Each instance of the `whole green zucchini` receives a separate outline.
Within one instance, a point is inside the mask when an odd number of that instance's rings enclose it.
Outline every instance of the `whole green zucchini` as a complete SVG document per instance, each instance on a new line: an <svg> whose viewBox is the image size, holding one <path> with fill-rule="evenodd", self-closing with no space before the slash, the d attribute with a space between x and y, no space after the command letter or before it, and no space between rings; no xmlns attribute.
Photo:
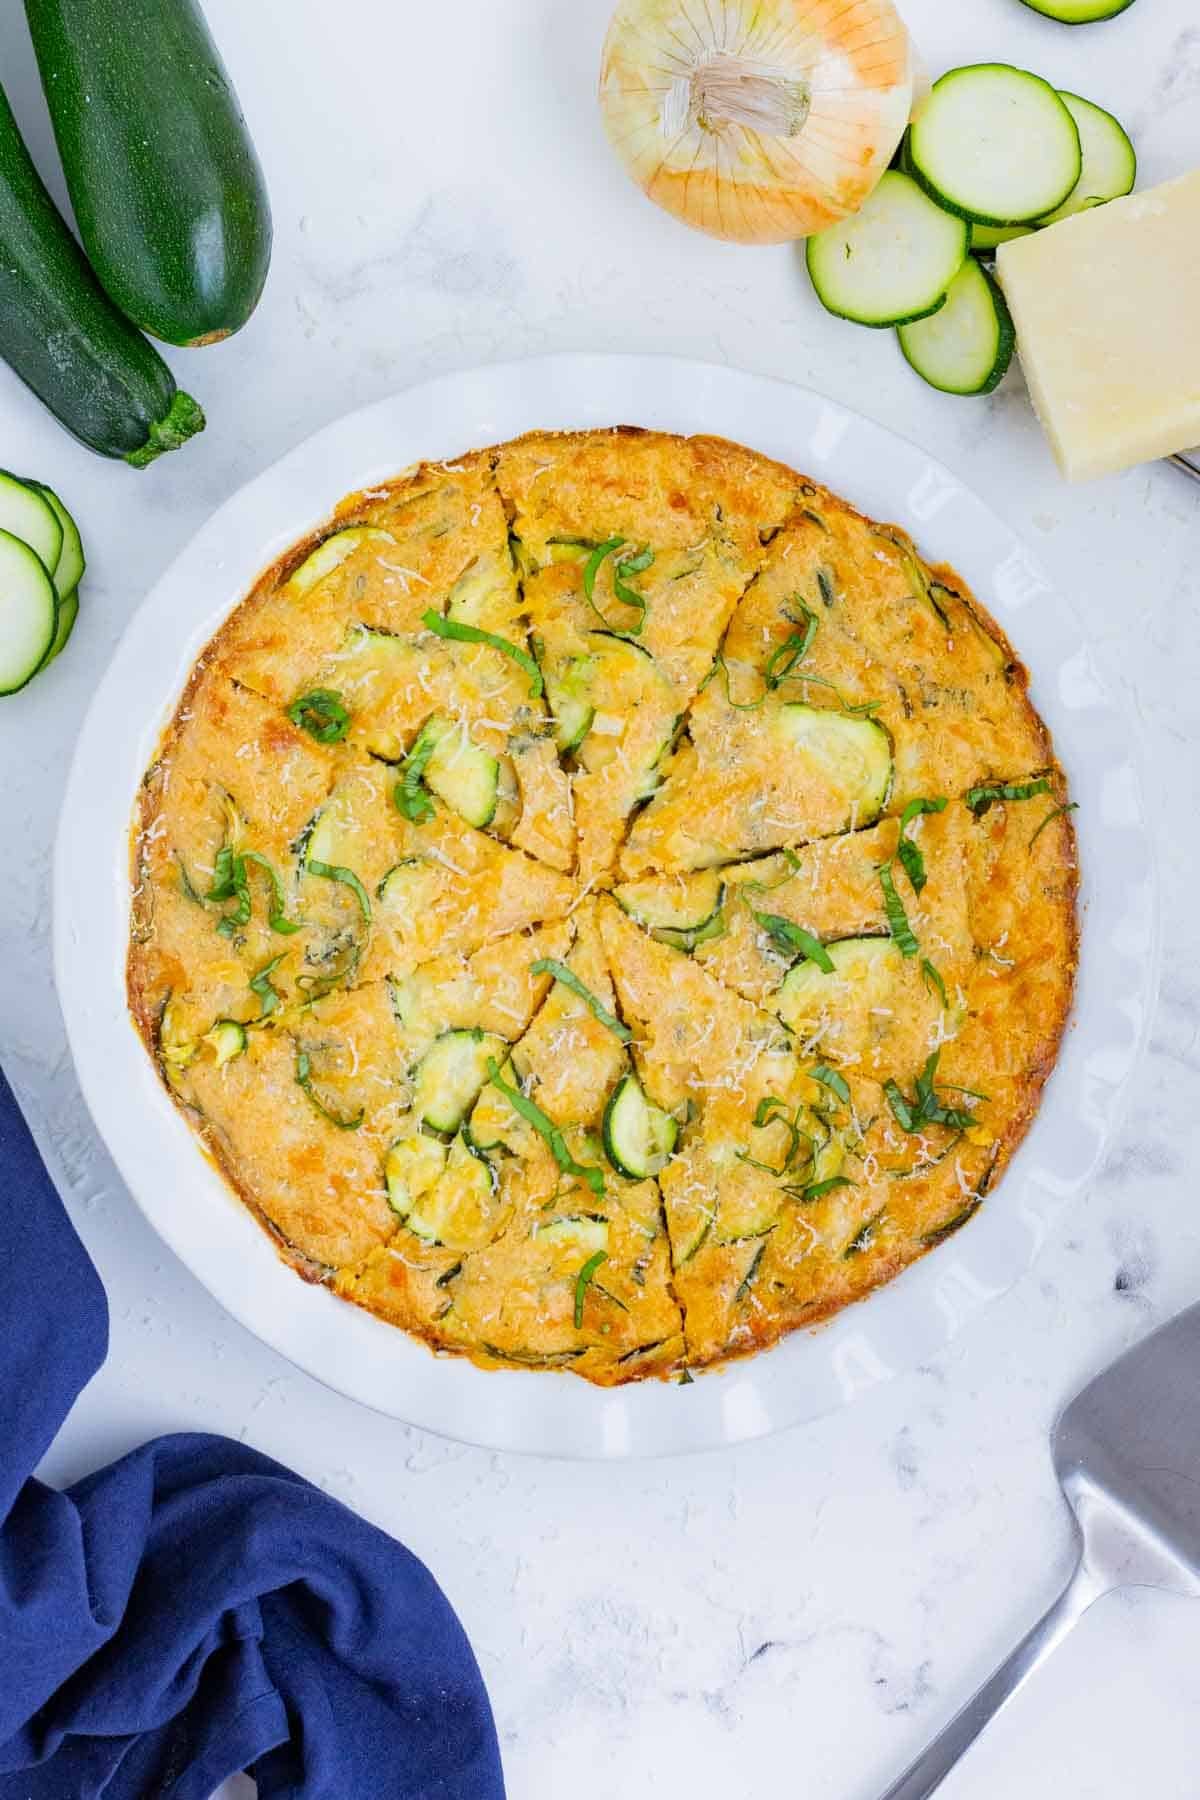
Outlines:
<svg viewBox="0 0 1200 1800"><path fill-rule="evenodd" d="M141 467L204 427L204 415L195 401L177 389L172 374L156 351L109 301L45 188L26 150L5 95L0 89L0 354L70 431L95 451Z"/></svg>
<svg viewBox="0 0 1200 1800"><path fill-rule="evenodd" d="M216 342L240 328L254 310L265 282L271 250L271 216L262 174L233 89L195 0L25 0L28 20L80 237L102 284L115 303L143 330L176 345Z"/></svg>

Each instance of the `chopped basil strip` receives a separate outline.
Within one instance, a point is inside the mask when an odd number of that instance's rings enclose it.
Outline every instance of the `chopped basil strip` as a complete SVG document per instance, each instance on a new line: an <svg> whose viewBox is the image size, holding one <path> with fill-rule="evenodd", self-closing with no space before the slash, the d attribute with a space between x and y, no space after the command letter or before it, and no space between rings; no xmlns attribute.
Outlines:
<svg viewBox="0 0 1200 1800"><path fill-rule="evenodd" d="M626 605L640 612L638 624L630 630L635 634L640 633L648 604L642 595L627 584L627 578L643 573L653 565L656 554L646 546L640 551L631 557L622 559L614 565L613 587L615 596Z"/></svg>
<svg viewBox="0 0 1200 1800"><path fill-rule="evenodd" d="M423 622L428 629L445 639L486 645L500 652L519 666L530 678L530 698L538 698L543 694L544 684L541 671L534 659L507 638L480 628L443 617L431 609L423 613Z"/></svg>
<svg viewBox="0 0 1200 1800"><path fill-rule="evenodd" d="M823 944L815 936L783 917L751 911L755 921L768 935L776 946L796 959L807 958L826 974L834 973L834 964Z"/></svg>
<svg viewBox="0 0 1200 1800"><path fill-rule="evenodd" d="M905 958L911 958L919 952L919 943L913 931L903 904L896 890L890 863L880 866L878 873L884 897L885 910L891 936Z"/></svg>
<svg viewBox="0 0 1200 1800"><path fill-rule="evenodd" d="M306 1051L298 1051L295 1068L295 1079L317 1111L331 1123L343 1130L356 1130L362 1125L365 1115L365 1109L361 1109L357 1114L351 1117L338 1112L317 1095L312 1086L310 1059Z"/></svg>
<svg viewBox="0 0 1200 1800"><path fill-rule="evenodd" d="M792 600L799 608L803 621L804 630L790 634L788 639L773 651L763 669L763 678L768 689L774 689L787 678L807 654L815 638L819 625L818 617L795 595Z"/></svg>
<svg viewBox="0 0 1200 1800"><path fill-rule="evenodd" d="M1028 842L1028 848L1032 849L1038 838L1045 829L1056 818L1067 815L1080 808L1078 802L1069 802L1056 806L1046 815L1035 829Z"/></svg>
<svg viewBox="0 0 1200 1800"><path fill-rule="evenodd" d="M849 1106L851 1098L849 1085L841 1074L823 1065L818 1065L809 1072L812 1078L826 1087L845 1105Z"/></svg>
<svg viewBox="0 0 1200 1800"><path fill-rule="evenodd" d="M948 1007L947 993L943 977L932 962L927 958L923 958L921 964L921 974L926 987L938 997L943 1011Z"/></svg>
<svg viewBox="0 0 1200 1800"><path fill-rule="evenodd" d="M230 937L249 923L252 915L252 904L247 865L257 865L266 874L271 892L271 907L268 917L270 928L280 935L290 935L299 929L299 924L287 918L283 885L272 863L256 851L240 852L227 845L218 851L213 870L213 884L203 898L215 902L236 898L237 905L218 922L217 929L220 935Z"/></svg>
<svg viewBox="0 0 1200 1800"><path fill-rule="evenodd" d="M583 582L585 596L590 603L594 604L594 592L595 582L603 562L612 554L624 545L626 540L620 536L615 536L595 546L584 569Z"/></svg>
<svg viewBox="0 0 1200 1800"><path fill-rule="evenodd" d="M422 730L401 766L401 777L394 790L394 801L399 811L411 822L419 824L434 816L435 808L432 799L423 785L424 771L436 748L436 737Z"/></svg>
<svg viewBox="0 0 1200 1800"><path fill-rule="evenodd" d="M753 711L762 706L772 690L785 681L793 681L805 685L815 685L832 693L840 710L849 717L870 718L879 711L882 703L878 701L856 703L849 701L835 683L825 678L805 673L794 666L801 659L796 655L788 672L776 675L775 683L765 687L757 699L741 703L733 698L729 669L722 652L718 651L713 667L705 681L705 687L718 672L723 676L727 702L736 710Z"/></svg>
<svg viewBox="0 0 1200 1800"><path fill-rule="evenodd" d="M516 1112L544 1138L561 1172L583 1178L597 1198L605 1194L605 1180L602 1168L580 1165L571 1155L563 1133L543 1111L517 1087L505 1081L494 1059L489 1057L487 1064L489 1080L508 1100Z"/></svg>
<svg viewBox="0 0 1200 1800"><path fill-rule="evenodd" d="M537 960L530 965L533 974L550 974L558 982L567 988L585 1003L599 1023L607 1028L623 1043L627 1044L632 1041L633 1032L613 1015L569 967L555 958Z"/></svg>
<svg viewBox="0 0 1200 1800"><path fill-rule="evenodd" d="M883 1090L896 1120L904 1131L911 1133L915 1130L915 1114L893 1077L888 1079L883 1083Z"/></svg>
<svg viewBox="0 0 1200 1800"><path fill-rule="evenodd" d="M705 687L719 671L723 678L727 703L736 710L754 711L763 705L767 695L765 691L754 700L749 702L740 702L735 700L732 694L730 672L722 652L718 650L713 667L705 682Z"/></svg>
<svg viewBox="0 0 1200 1800"><path fill-rule="evenodd" d="M627 577L644 572L654 562L654 552L644 548L614 564L613 587L615 597L625 605L637 611L638 619L624 632L619 632L601 611L595 599L595 583L603 562L626 544L624 537L615 536L596 546L584 567L583 586L586 600L606 628L617 635L639 636L643 628L647 606L644 596L628 585Z"/></svg>
<svg viewBox="0 0 1200 1800"><path fill-rule="evenodd" d="M1026 782L1014 784L984 784L970 789L964 796L964 804L976 819L980 818L996 803L1021 801L1052 792L1051 782L1047 775Z"/></svg>
<svg viewBox="0 0 1200 1800"><path fill-rule="evenodd" d="M349 728L351 715L338 691L327 689L315 689L295 699L287 709L287 716L294 725L304 730L319 743L330 744L344 740Z"/></svg>
<svg viewBox="0 0 1200 1800"><path fill-rule="evenodd" d="M778 1168L756 1159L744 1151L737 1152L738 1160L776 1177L784 1177L813 1158L812 1140L799 1129L800 1108L793 1116L784 1102L776 1096L768 1096L759 1102L752 1124L755 1129L763 1129L770 1124L777 1121L783 1125L788 1134L788 1146L782 1163Z"/></svg>
<svg viewBox="0 0 1200 1800"><path fill-rule="evenodd" d="M916 1081L914 1094L911 1099L905 1096L894 1079L889 1078L882 1086L895 1119L906 1133L920 1134L926 1125L936 1124L961 1132L978 1124L977 1118L966 1110L947 1106L934 1085L940 1053L938 1049L931 1053ZM966 1089L955 1089L973 1097L986 1098Z"/></svg>
<svg viewBox="0 0 1200 1800"><path fill-rule="evenodd" d="M816 685L832 692L841 710L849 717L868 718L880 710L882 702L874 701L855 703L848 701L834 682L825 678L800 672L789 678L805 685Z"/></svg>
<svg viewBox="0 0 1200 1800"><path fill-rule="evenodd" d="M349 869L342 866L327 864L317 860L308 859L305 865L307 871L318 876L347 886L354 894L365 922L370 924L372 916L371 903L365 888L357 875Z"/></svg>
<svg viewBox="0 0 1200 1800"><path fill-rule="evenodd" d="M576 1331L582 1329L585 1299L587 1290L599 1268L607 1259L605 1251L596 1251L584 1264L576 1278L574 1300L574 1323Z"/></svg>
<svg viewBox="0 0 1200 1800"><path fill-rule="evenodd" d="M841 1188L853 1185L848 1178L839 1175L814 1183L803 1189L799 1196L802 1203L811 1203L824 1197L828 1194Z"/></svg>
<svg viewBox="0 0 1200 1800"><path fill-rule="evenodd" d="M290 935L299 929L299 923L286 919L286 901L282 882L272 863L258 852L248 851L243 854L244 863L257 865L267 877L271 892L272 906L268 918L269 927L278 934Z"/></svg>
<svg viewBox="0 0 1200 1800"><path fill-rule="evenodd" d="M232 936L234 932L249 923L251 916L251 899L244 857L227 845L218 850L214 863L212 884L204 896L207 901L218 902L236 898L238 904L233 911L225 915L217 924L218 933L227 937Z"/></svg>
<svg viewBox="0 0 1200 1800"><path fill-rule="evenodd" d="M907 874L915 893L920 894L927 881L924 858L919 846L906 836L908 825L921 815L938 814L944 811L948 803L944 796L930 799L914 799L906 805L901 816L896 854Z"/></svg>
<svg viewBox="0 0 1200 1800"><path fill-rule="evenodd" d="M260 1016L264 1018L270 1015L280 1003L282 997L272 984L270 978L275 969L283 959L285 953L281 952L253 975L249 981L249 987L259 1000L261 1009Z"/></svg>

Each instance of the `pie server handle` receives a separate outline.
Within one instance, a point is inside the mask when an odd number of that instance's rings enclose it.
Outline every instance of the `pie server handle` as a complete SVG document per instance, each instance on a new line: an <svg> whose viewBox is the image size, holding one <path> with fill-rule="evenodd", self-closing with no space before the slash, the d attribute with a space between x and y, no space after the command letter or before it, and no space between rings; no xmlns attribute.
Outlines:
<svg viewBox="0 0 1200 1800"><path fill-rule="evenodd" d="M998 1669L952 1719L907 1770L885 1793L880 1800L923 1800L934 1793L991 1720L1006 1706L1043 1662L1058 1647L1091 1604L1112 1586L1086 1570L1081 1559L1062 1594Z"/></svg>

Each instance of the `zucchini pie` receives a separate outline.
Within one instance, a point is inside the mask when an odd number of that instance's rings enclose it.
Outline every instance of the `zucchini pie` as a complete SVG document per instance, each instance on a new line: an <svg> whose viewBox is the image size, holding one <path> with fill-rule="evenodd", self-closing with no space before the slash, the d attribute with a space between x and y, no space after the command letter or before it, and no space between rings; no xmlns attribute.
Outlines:
<svg viewBox="0 0 1200 1800"><path fill-rule="evenodd" d="M568 1370L602 1385L673 1376L752 1352L861 1298L996 1204L998 1180L1036 1111L1070 1008L1077 947L1075 843L1065 782L1014 649L956 575L800 475L730 442L621 429L527 438L415 470L344 501L323 528L266 572L200 655L141 789L134 823L129 1000L147 1051L214 1162L296 1271L434 1347L488 1365Z"/></svg>

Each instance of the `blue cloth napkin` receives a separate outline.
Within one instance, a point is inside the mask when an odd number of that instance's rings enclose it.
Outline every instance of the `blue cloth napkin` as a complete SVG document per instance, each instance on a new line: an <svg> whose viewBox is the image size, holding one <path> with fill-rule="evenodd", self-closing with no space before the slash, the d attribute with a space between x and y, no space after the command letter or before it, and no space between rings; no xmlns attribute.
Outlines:
<svg viewBox="0 0 1200 1800"><path fill-rule="evenodd" d="M0 1255L5 1279L0 1314L0 1800L206 1800L231 1772L249 1768L266 1800L504 1800L493 1718L478 1668L456 1616L425 1568L405 1549L285 1468L241 1444L203 1434L159 1438L60 1493L32 1476L78 1394L105 1359L108 1327L105 1293L55 1191L0 1071Z"/></svg>

